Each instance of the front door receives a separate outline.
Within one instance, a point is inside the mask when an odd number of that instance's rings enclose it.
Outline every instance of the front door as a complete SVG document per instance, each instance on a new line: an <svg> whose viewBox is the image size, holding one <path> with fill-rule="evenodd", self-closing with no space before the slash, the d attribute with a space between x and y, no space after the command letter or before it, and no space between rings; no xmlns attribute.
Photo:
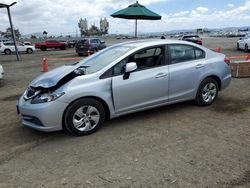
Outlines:
<svg viewBox="0 0 250 188"><path fill-rule="evenodd" d="M124 64L124 65L128 62L136 62L138 67L136 71L131 73L128 79L124 79L123 74L117 75L112 78L112 82L113 98L114 102L115 110L117 114L121 114L155 106L168 101L168 65L165 64L165 47L155 47L153 48L141 50L134 54L129 58L127 60L117 64L114 68L115 71L120 70L123 66L120 65Z"/></svg>

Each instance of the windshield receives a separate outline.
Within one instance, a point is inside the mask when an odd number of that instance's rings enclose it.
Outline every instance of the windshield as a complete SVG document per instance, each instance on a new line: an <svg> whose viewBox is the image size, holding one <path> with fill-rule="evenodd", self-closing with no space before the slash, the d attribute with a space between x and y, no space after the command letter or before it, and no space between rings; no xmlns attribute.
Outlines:
<svg viewBox="0 0 250 188"><path fill-rule="evenodd" d="M87 74L94 73L102 69L117 59L131 50L136 47L130 46L114 46L109 48L108 48L101 51L97 54L89 57L89 58L83 60L79 63L81 67L82 66L86 66L86 72Z"/></svg>

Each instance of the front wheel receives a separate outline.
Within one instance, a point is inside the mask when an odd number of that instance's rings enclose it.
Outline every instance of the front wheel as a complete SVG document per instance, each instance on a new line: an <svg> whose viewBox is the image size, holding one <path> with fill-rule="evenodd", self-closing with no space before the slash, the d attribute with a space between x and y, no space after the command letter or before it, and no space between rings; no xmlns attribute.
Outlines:
<svg viewBox="0 0 250 188"><path fill-rule="evenodd" d="M105 118L105 111L101 103L94 99L88 98L84 98L86 99L80 99L75 102L69 106L65 113L64 118L64 126L71 134L83 136L84 135L88 135L93 133L99 129L104 122Z"/></svg>
<svg viewBox="0 0 250 188"><path fill-rule="evenodd" d="M202 81L198 89L195 101L196 104L200 106L207 106L212 104L215 100L218 94L218 85L217 81L212 78L206 78L206 79Z"/></svg>
<svg viewBox="0 0 250 188"><path fill-rule="evenodd" d="M237 43L237 50L240 50L239 43Z"/></svg>
<svg viewBox="0 0 250 188"><path fill-rule="evenodd" d="M5 51L4 49L4 53L7 55L10 55L11 54L11 50L7 49Z"/></svg>
<svg viewBox="0 0 250 188"><path fill-rule="evenodd" d="M247 54L248 50L248 45L246 43L245 47L245 51Z"/></svg>
<svg viewBox="0 0 250 188"><path fill-rule="evenodd" d="M34 52L33 51L31 48L28 48L26 51L26 53L30 54Z"/></svg>
<svg viewBox="0 0 250 188"><path fill-rule="evenodd" d="M61 46L60 49L62 50L66 50L66 47L65 46Z"/></svg>

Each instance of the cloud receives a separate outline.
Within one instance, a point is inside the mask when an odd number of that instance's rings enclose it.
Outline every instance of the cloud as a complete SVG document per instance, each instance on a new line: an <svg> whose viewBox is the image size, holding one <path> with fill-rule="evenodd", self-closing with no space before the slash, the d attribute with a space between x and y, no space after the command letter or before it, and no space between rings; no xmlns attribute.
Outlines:
<svg viewBox="0 0 250 188"><path fill-rule="evenodd" d="M232 8L235 7L235 5L231 3L227 4L227 8L228 7Z"/></svg>
<svg viewBox="0 0 250 188"><path fill-rule="evenodd" d="M77 28L77 25L80 18L87 18L90 25L94 24L99 25L99 19L105 17L109 18L110 13L125 7L135 2L134 0L125 0L121 1L113 0L73 0L37 0L33 1L27 0L17 0L17 4L11 8L12 15L14 24L16 28L20 28L22 33L29 33L46 30L50 33L74 33ZM0 10L1 15L0 20L0 30L5 30L9 26L8 21L7 14L3 17L4 10ZM167 0L142 0L142 4L147 6L148 5L165 1ZM3 0L2 4L3 3L9 4L13 2L13 0ZM116 23L120 21L114 21Z"/></svg>
<svg viewBox="0 0 250 188"><path fill-rule="evenodd" d="M41 32L45 30L50 34L70 34L74 35L78 29L77 25L80 18L87 18L89 22L89 25L94 24L99 25L99 19L106 16L110 24L110 33L128 33L134 31L134 20L115 19L110 17L110 14L135 2L135 0L125 0L121 1L113 0L52 0L37 0L33 1L25 0L17 0L17 4L11 8L11 10L15 27L20 29L21 33L25 34L35 32ZM138 21L138 28L139 32L149 32L164 31L178 29L186 29L204 27L216 27L237 26L248 25L250 22L250 0L247 0L239 6L229 6L226 3L224 9L220 9L213 7L198 6L192 10L183 10L169 14L167 10L160 13L162 16L162 20L158 21ZM6 10L0 9L0 30L5 30L9 25ZM150 5L164 2L164 6L168 0L140 0L142 4L150 7ZM3 3L10 3L14 0L4 0Z"/></svg>

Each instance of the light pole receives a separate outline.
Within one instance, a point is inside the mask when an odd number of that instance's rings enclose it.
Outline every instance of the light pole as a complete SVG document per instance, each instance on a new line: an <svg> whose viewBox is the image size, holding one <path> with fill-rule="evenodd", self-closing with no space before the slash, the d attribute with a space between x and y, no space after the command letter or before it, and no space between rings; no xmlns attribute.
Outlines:
<svg viewBox="0 0 250 188"><path fill-rule="evenodd" d="M17 46L16 44L16 40L15 33L13 27L11 16L10 11L10 7L16 4L16 2L13 2L13 3L9 5L0 3L0 8L5 8L7 9L10 25L12 38L14 43L15 49L17 60L18 61L20 61L20 59Z"/></svg>

